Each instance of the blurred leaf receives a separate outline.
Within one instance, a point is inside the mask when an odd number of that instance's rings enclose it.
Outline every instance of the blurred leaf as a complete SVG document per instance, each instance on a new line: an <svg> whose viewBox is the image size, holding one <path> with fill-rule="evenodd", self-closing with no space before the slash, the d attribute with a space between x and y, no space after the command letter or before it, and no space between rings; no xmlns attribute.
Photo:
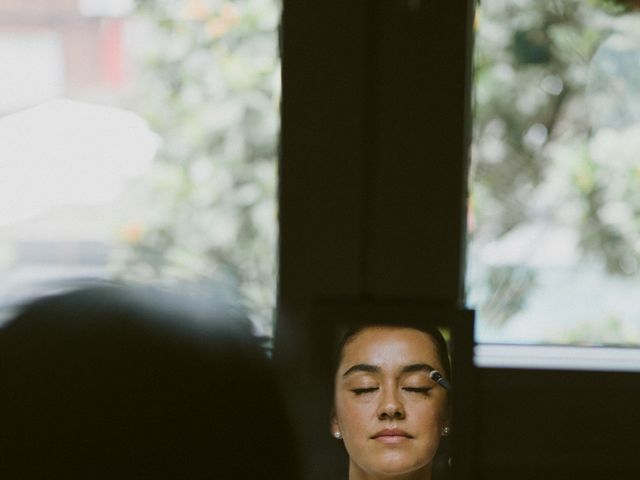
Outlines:
<svg viewBox="0 0 640 480"><path fill-rule="evenodd" d="M139 0L137 21L143 24L149 41L139 45L138 91L132 99L138 110L165 140L154 168L140 189L144 192L145 205L139 205L145 222L134 242L125 242L113 258L113 268L117 275L131 279L156 279L168 281L221 281L237 286L265 328L270 326L275 294L276 216L276 146L278 130L279 62L277 51L277 30L280 6L278 0L192 1Z"/></svg>

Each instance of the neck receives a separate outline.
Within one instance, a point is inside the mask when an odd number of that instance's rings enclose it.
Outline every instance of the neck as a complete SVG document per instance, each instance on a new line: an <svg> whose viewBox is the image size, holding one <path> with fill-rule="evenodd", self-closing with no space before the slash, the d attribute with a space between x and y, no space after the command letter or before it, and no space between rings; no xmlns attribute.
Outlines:
<svg viewBox="0 0 640 480"><path fill-rule="evenodd" d="M431 480L431 466L430 464L416 471L399 475L388 475L370 473L363 470L358 466L351 462L350 461L349 470L349 480Z"/></svg>

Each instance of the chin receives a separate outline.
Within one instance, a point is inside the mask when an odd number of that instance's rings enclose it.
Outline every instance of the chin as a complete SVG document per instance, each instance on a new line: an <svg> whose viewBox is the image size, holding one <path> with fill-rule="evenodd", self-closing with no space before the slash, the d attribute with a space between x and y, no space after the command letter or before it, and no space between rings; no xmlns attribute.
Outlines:
<svg viewBox="0 0 640 480"><path fill-rule="evenodd" d="M425 459L408 458L399 456L391 456L391 458L380 458L380 461L374 466L372 465L371 473L376 473L379 475L387 476L391 477L411 473L422 470L426 471L432 467Z"/></svg>

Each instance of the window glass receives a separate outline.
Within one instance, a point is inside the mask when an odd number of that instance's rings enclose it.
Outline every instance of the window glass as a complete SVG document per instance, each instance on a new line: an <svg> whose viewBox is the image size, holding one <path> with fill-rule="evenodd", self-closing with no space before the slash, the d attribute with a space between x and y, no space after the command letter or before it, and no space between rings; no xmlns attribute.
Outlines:
<svg viewBox="0 0 640 480"><path fill-rule="evenodd" d="M637 303L640 275L640 2L605 0L482 0L477 9L474 86L474 118L471 172L470 177L468 303L478 310L477 339L481 342L545 343L589 345L640 345L640 310Z"/></svg>
<svg viewBox="0 0 640 480"><path fill-rule="evenodd" d="M124 279L136 282L175 282L199 286L213 282L233 286L246 299L256 320L268 331L275 294L276 190L276 154L280 81L277 37L280 7L279 0L99 0L31 2L0 0L0 177L0 314L5 316L17 304L31 297L86 282Z"/></svg>

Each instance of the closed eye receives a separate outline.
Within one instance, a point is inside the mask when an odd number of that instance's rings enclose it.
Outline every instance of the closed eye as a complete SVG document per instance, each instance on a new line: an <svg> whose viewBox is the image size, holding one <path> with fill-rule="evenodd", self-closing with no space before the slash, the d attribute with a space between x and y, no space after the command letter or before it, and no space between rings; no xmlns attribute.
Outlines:
<svg viewBox="0 0 640 480"><path fill-rule="evenodd" d="M426 395L427 394L431 391L433 387L403 387L403 390L408 391L406 392L418 393Z"/></svg>
<svg viewBox="0 0 640 480"><path fill-rule="evenodd" d="M352 389L352 393L353 392L357 395L361 395L374 392L374 391L378 390L378 387L368 387L366 388L356 388Z"/></svg>

